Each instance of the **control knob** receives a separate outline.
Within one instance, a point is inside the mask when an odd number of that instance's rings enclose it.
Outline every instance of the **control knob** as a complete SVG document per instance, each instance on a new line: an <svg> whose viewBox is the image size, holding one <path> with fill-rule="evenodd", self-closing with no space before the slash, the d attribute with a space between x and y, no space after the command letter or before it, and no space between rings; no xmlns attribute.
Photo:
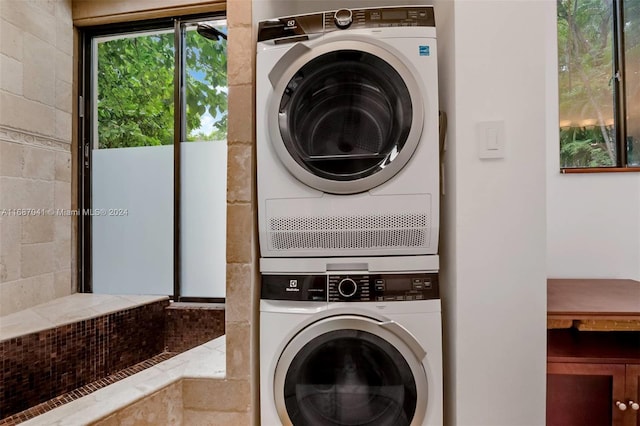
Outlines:
<svg viewBox="0 0 640 426"><path fill-rule="evenodd" d="M338 293L344 298L350 298L356 294L358 288L356 283L353 279L349 278L344 278L339 282L338 287Z"/></svg>
<svg viewBox="0 0 640 426"><path fill-rule="evenodd" d="M353 18L351 10L347 9L341 9L336 11L334 15L334 21L337 27L341 29L346 29L352 24Z"/></svg>

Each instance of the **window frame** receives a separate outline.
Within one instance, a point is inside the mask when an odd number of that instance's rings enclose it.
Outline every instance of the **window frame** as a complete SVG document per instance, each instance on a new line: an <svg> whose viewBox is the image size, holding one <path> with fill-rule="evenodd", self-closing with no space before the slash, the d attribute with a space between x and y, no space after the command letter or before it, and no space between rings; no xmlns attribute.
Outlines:
<svg viewBox="0 0 640 426"><path fill-rule="evenodd" d="M625 70L625 37L623 25L624 21L624 0L612 0L612 63L613 73L612 78L614 114L614 132L616 139L616 164L612 166L578 167L560 167L560 173L565 174L571 174L625 172L640 172L640 165L632 165L628 163L627 149L627 138Z"/></svg>
<svg viewBox="0 0 640 426"><path fill-rule="evenodd" d="M188 15L158 18L131 22L122 22L78 28L78 48L79 52L78 71L78 124L77 128L78 142L77 192L79 213L91 208L92 204L91 182L92 162L92 148L96 142L97 130L97 117L95 113L95 106L97 83L94 78L97 65L97 53L94 42L95 38L114 36L130 33L140 33L164 30L174 33L174 87L173 100L174 104L173 159L174 172L173 187L173 294L167 295L175 302L203 302L224 303L225 298L197 298L181 296L181 232L180 228L181 210L181 142L186 139L187 132L186 115L186 24L208 20L227 20L227 15L225 10ZM81 293L92 293L92 219L90 215L77 214L77 291Z"/></svg>

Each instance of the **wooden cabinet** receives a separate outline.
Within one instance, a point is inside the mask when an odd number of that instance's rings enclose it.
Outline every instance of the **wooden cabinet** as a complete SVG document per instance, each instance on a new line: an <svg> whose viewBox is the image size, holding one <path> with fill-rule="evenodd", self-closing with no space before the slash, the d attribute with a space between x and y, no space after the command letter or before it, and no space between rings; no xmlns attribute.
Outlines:
<svg viewBox="0 0 640 426"><path fill-rule="evenodd" d="M550 327L567 323L569 328L548 330L547 349L547 426L640 426L640 401L640 282L629 280L548 280L548 318Z"/></svg>

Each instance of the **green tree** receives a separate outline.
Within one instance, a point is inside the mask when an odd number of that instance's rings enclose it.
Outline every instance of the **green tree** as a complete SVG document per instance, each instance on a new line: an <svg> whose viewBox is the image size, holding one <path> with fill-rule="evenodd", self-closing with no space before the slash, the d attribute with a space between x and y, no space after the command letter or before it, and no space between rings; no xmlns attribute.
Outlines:
<svg viewBox="0 0 640 426"><path fill-rule="evenodd" d="M100 148L113 148L172 144L174 123L174 72L175 54L173 33L158 33L151 35L130 36L100 42L97 49L98 59L98 135ZM186 31L186 121L188 132L188 140L201 139L226 139L227 112L226 41L216 41L202 37L195 31ZM202 117L208 111L214 117L219 118L209 135L197 134L197 130L201 127Z"/></svg>

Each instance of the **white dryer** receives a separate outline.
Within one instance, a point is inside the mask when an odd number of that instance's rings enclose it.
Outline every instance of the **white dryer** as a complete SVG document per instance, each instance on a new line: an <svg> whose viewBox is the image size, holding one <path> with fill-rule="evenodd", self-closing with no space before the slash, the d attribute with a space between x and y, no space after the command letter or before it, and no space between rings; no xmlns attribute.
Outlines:
<svg viewBox="0 0 640 426"><path fill-rule="evenodd" d="M284 257L437 255L439 216L438 83L435 20L431 6L407 6L333 11L286 17L260 22L258 32L256 86L258 207L261 257Z"/></svg>
<svg viewBox="0 0 640 426"><path fill-rule="evenodd" d="M316 259L294 259L293 263L276 262L283 259L263 259L262 292L260 306L260 385L261 425L266 426L289 425L442 426L442 356L441 317L437 271L421 269L412 257L398 257L394 264L383 258L373 259L365 258L343 259L336 263L336 258ZM403 266L394 271L399 262Z"/></svg>

